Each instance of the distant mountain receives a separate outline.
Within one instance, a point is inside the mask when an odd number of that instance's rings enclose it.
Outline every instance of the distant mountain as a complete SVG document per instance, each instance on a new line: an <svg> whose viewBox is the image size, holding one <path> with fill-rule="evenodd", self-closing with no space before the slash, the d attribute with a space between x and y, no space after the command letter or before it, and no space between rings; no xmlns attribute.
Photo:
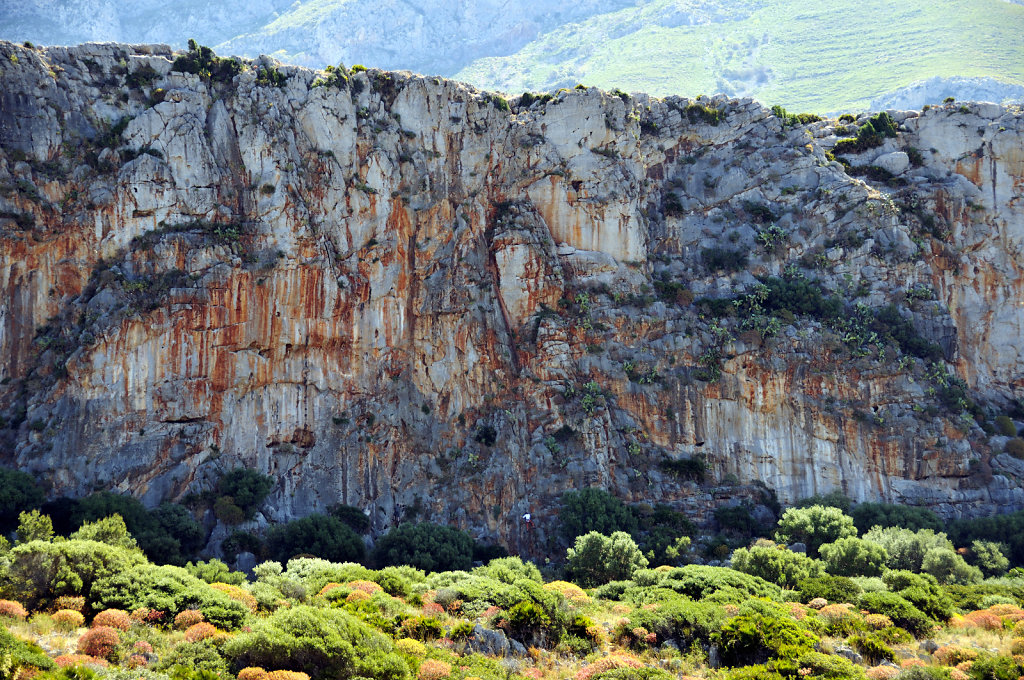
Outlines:
<svg viewBox="0 0 1024 680"><path fill-rule="evenodd" d="M876 110L895 109L912 110L939 103L950 97L960 101L984 101L1000 103L1024 102L1024 86L1006 83L990 78L966 78L962 77L946 78L936 77L916 82L883 96L873 99L870 107Z"/></svg>
<svg viewBox="0 0 1024 680"><path fill-rule="evenodd" d="M868 108L872 101L918 81L934 78L990 78L1011 85L1024 85L1024 5L1006 0L867 0L835 6L792 0L586 0L566 4L543 0L482 0L470 3L451 0L228 0L216 3L96 0L0 0L0 38L46 44L70 44L85 41L164 42L181 49L189 37L223 52L251 57L269 53L284 61L315 67L342 62L455 77L482 87L514 93L571 87L578 83L661 95L715 93L752 97L792 109L831 112Z"/></svg>

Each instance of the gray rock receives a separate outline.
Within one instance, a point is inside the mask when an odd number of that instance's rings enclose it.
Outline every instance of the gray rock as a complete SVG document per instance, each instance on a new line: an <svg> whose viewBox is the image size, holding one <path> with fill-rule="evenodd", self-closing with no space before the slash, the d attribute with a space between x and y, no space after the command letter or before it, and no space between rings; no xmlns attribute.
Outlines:
<svg viewBox="0 0 1024 680"><path fill-rule="evenodd" d="M787 546L787 549L793 552L798 553L807 553L807 547L805 543L800 542L796 542Z"/></svg>
<svg viewBox="0 0 1024 680"><path fill-rule="evenodd" d="M919 649L923 650L929 654L933 654L939 647L939 646L935 641L930 639L926 639L919 643Z"/></svg>
<svg viewBox="0 0 1024 680"><path fill-rule="evenodd" d="M834 653L851 661L858 664L862 663L863 659L862 655L851 648L846 646L839 646L835 648Z"/></svg>
<svg viewBox="0 0 1024 680"><path fill-rule="evenodd" d="M477 623L474 627L471 635L466 642L466 647L473 652L493 656L503 657L508 655L516 642L511 645L509 640L503 631L499 630L488 629Z"/></svg>
<svg viewBox="0 0 1024 680"><path fill-rule="evenodd" d="M900 175L909 167L910 163L908 154L902 151L897 151L884 154L875 159L873 164L895 175Z"/></svg>

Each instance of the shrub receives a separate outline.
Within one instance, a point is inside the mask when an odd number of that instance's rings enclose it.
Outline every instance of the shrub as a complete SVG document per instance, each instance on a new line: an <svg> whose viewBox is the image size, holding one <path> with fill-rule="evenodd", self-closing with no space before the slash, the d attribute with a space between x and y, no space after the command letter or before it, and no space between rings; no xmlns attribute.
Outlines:
<svg viewBox="0 0 1024 680"><path fill-rule="evenodd" d="M0 535L6 535L16 527L19 513L40 507L46 498L42 488L38 486L32 476L24 472L3 467L0 467Z"/></svg>
<svg viewBox="0 0 1024 680"><path fill-rule="evenodd" d="M779 522L776 534L776 540L782 543L800 542L806 544L808 556L817 557L819 547L824 544L834 542L841 538L856 537L857 532L852 519L836 508L820 506L811 506L807 508L791 508L786 510Z"/></svg>
<svg viewBox="0 0 1024 680"><path fill-rule="evenodd" d="M1024 438L1018 437L1014 437L1007 441L1004 447L1006 453L1017 459L1024 459Z"/></svg>
<svg viewBox="0 0 1024 680"><path fill-rule="evenodd" d="M983 653L971 662L970 671L971 677L976 680L1016 680L1021 676L1022 668L1016 659L1004 656L999 656L988 653Z"/></svg>
<svg viewBox="0 0 1024 680"><path fill-rule="evenodd" d="M19 602L10 600L0 600L0 617L13 618L11 619L23 620L28 616L28 612Z"/></svg>
<svg viewBox="0 0 1024 680"><path fill-rule="evenodd" d="M797 589L800 593L802 602L808 603L815 599L820 598L832 603L851 602L857 601L862 591L860 587L852 580L846 577L825 575L820 577L802 580L797 585Z"/></svg>
<svg viewBox="0 0 1024 680"><path fill-rule="evenodd" d="M78 611L67 609L62 609L55 612L51 617L53 621L60 630L67 631L73 630L84 625L84 615Z"/></svg>
<svg viewBox="0 0 1024 680"><path fill-rule="evenodd" d="M206 639L194 642L185 642L177 645L167 654L162 659L160 665L161 669L173 669L177 667L183 667L191 672L203 671L222 676L227 675L229 668L228 662L213 639ZM202 675L194 680L213 680L207 676Z"/></svg>
<svg viewBox="0 0 1024 680"><path fill-rule="evenodd" d="M820 494L802 499L797 502L794 507L800 508L804 508L816 505L839 508L844 514L850 515L853 502L850 498L840 491L834 491L824 494ZM790 284L798 280L777 279L782 284ZM812 289L820 297L820 287L816 286ZM798 313L788 305L785 307L796 313ZM801 280L806 284L807 280ZM808 311L806 313L812 313Z"/></svg>
<svg viewBox="0 0 1024 680"><path fill-rule="evenodd" d="M885 565L888 555L884 548L876 544L853 537L840 538L835 542L822 545L819 550L823 560L829 573L840 576L880 576Z"/></svg>
<svg viewBox="0 0 1024 680"><path fill-rule="evenodd" d="M863 536L863 540L873 543L885 549L887 554L886 566L891 569L919 572L921 570L925 555L931 548L945 548L952 549L952 545L943 533L937 533L929 528L914 531L897 527L874 527Z"/></svg>
<svg viewBox="0 0 1024 680"><path fill-rule="evenodd" d="M646 666L639 668L630 668L628 667L612 669L594 676L594 680L675 680L676 676L660 668Z"/></svg>
<svg viewBox="0 0 1024 680"><path fill-rule="evenodd" d="M802 653L812 651L815 644L819 642L818 638L791 620L777 616L768 616L761 614L754 613L740 615L726 621L719 632L715 637L720 646L722 662L726 665L735 666L757 664L782 655L797 656Z"/></svg>
<svg viewBox="0 0 1024 680"><path fill-rule="evenodd" d="M748 253L744 250L734 250L723 248L714 247L701 250L701 259L708 271L713 273L722 271L731 272L737 272L742 270L748 265Z"/></svg>
<svg viewBox="0 0 1024 680"><path fill-rule="evenodd" d="M247 667L240 670L237 674L237 680L266 680L267 671L259 667Z"/></svg>
<svg viewBox="0 0 1024 680"><path fill-rule="evenodd" d="M185 569L194 576L210 584L219 583L239 586L246 582L246 575L241 572L232 571L224 562L218 559L212 559L208 561L189 562L185 565Z"/></svg>
<svg viewBox="0 0 1024 680"><path fill-rule="evenodd" d="M739 572L730 568L699 565L689 565L663 573L658 585L669 588L695 600L712 599L719 601L743 601L750 598L758 598L781 599L783 593L779 587L760 578Z"/></svg>
<svg viewBox="0 0 1024 680"><path fill-rule="evenodd" d="M960 520L952 522L947 526L951 538L959 545L970 545L973 540L984 540L998 542L1007 546L1007 556L1013 564L1024 564L1024 510L1012 513L970 520Z"/></svg>
<svg viewBox="0 0 1024 680"><path fill-rule="evenodd" d="M267 535L267 548L273 558L283 562L298 554L312 554L328 560L339 562L360 561L365 555L365 545L360 537L346 525L336 518L320 514L314 514L303 518L271 527Z"/></svg>
<svg viewBox="0 0 1024 680"><path fill-rule="evenodd" d="M417 673L418 680L441 680L450 676L452 669L450 664L436 659L429 659L422 663Z"/></svg>
<svg viewBox="0 0 1024 680"><path fill-rule="evenodd" d="M631 614L628 628L641 627L652 633L662 640L672 639L683 645L709 645L714 633L719 630L723 616L722 608L710 602L694 601L686 597L676 596L660 601L655 609L642 607Z"/></svg>
<svg viewBox="0 0 1024 680"><path fill-rule="evenodd" d="M66 609L81 612L85 609L85 598L81 596L61 596L56 598L55 598L52 604L52 609L57 610Z"/></svg>
<svg viewBox="0 0 1024 680"><path fill-rule="evenodd" d="M224 644L224 652L238 666L277 666L308 673L314 679L327 678L346 680L353 675L359 675L358 668L361 657L371 650L390 651L390 643L379 633L341 609L317 609L306 606L297 606L290 609L279 610L254 626L251 632L238 635Z"/></svg>
<svg viewBox="0 0 1024 680"><path fill-rule="evenodd" d="M963 557L950 548L940 548L936 547L928 550L925 555L921 565L921 571L932 575L941 583L955 583L964 585L979 582L983 579L980 569L968 565Z"/></svg>
<svg viewBox="0 0 1024 680"><path fill-rule="evenodd" d="M731 568L752 575L786 588L794 588L799 581L822 576L822 564L804 554L791 551L782 546L771 545L756 545L748 549L741 548L734 551L731 562Z"/></svg>
<svg viewBox="0 0 1024 680"><path fill-rule="evenodd" d="M70 535L70 539L91 540L126 549L132 549L137 548L137 542L130 534L122 516L116 514L91 522L84 523L80 528Z"/></svg>
<svg viewBox="0 0 1024 680"><path fill-rule="evenodd" d="M971 556L973 564L980 569L986 577L1001 576L1009 569L1009 561L1004 552L1005 546L992 541L975 540L971 544Z"/></svg>
<svg viewBox="0 0 1024 680"><path fill-rule="evenodd" d="M201 611L193 609L188 609L178 613L174 618L174 627L180 630L184 630L196 624L204 621L204 617Z"/></svg>
<svg viewBox="0 0 1024 680"><path fill-rule="evenodd" d="M48 541L52 540L54 534L52 520L48 515L42 514L37 510L30 510L32 511L19 513L18 518L18 525L16 531L17 539L18 543L27 543L33 541Z"/></svg>
<svg viewBox="0 0 1024 680"><path fill-rule="evenodd" d="M435 618L426 616L413 616L403 620L400 627L403 634L410 638L422 641L429 641L443 636L444 632L444 628Z"/></svg>
<svg viewBox="0 0 1024 680"><path fill-rule="evenodd" d="M831 151L836 155L841 155L849 153L859 153L880 146L883 142L885 137L895 137L897 133L896 123L887 113L882 112L871 118L859 129L856 137L839 140Z"/></svg>
<svg viewBox="0 0 1024 680"><path fill-rule="evenodd" d="M905 629L918 637L928 634L932 630L933 625L926 615L907 600L894 593L866 593L860 597L860 606L872 613L883 614L889 617L895 625Z"/></svg>
<svg viewBox="0 0 1024 680"><path fill-rule="evenodd" d="M594 531L584 535L577 538L574 547L567 550L567 558L566 573L585 586L594 586L614 580L628 579L636 569L646 567L648 562L630 536L624 532L615 532L609 537Z"/></svg>
<svg viewBox="0 0 1024 680"><path fill-rule="evenodd" d="M467 533L450 527L425 522L420 524L405 523L393 528L378 540L373 553L373 561L380 566L393 565L409 565L428 572L433 571L467 570L472 566L473 540Z"/></svg>
<svg viewBox="0 0 1024 680"><path fill-rule="evenodd" d="M637 519L632 511L620 500L608 492L597 488L587 488L577 491L569 491L562 495L559 513L560 531L565 540L573 541L578 537L593 531L608 535L620 530L631 534L638 529Z"/></svg>
<svg viewBox="0 0 1024 680"><path fill-rule="evenodd" d="M877 663L884 660L895 662L897 658L895 652L883 641L877 635L869 634L864 635L855 635L850 637L847 641L850 645L864 656L870 663Z"/></svg>
<svg viewBox="0 0 1024 680"><path fill-rule="evenodd" d="M249 614L248 608L193 576L180 567L144 564L105 578L97 582L94 591L96 601L103 607L115 607L132 611L142 608L164 612L170 617L189 609L196 609L202 612L205 620L222 629L233 630L239 627Z"/></svg>
<svg viewBox="0 0 1024 680"><path fill-rule="evenodd" d="M615 654L603 658L585 666L578 671L575 676L575 680L592 680L597 676L617 668L630 668L637 669L645 667L643 662L636 658L630 655L620 654Z"/></svg>
<svg viewBox="0 0 1024 680"><path fill-rule="evenodd" d="M118 609L107 609L98 613L94 618L91 627L106 626L122 631L126 631L130 629L131 623L128 612Z"/></svg>
<svg viewBox="0 0 1024 680"><path fill-rule="evenodd" d="M978 651L966 648L956 645L947 645L938 648L934 653L935 658L941 665L953 667L965 662L974 660L978 655Z"/></svg>
<svg viewBox="0 0 1024 680"><path fill-rule="evenodd" d="M256 611L258 604L256 598L248 591L238 586L225 583L211 583L210 588L223 593L233 600L240 603L252 612Z"/></svg>
<svg viewBox="0 0 1024 680"><path fill-rule="evenodd" d="M283 670L277 670L267 673L265 680L310 680L310 677L307 673Z"/></svg>
<svg viewBox="0 0 1024 680"><path fill-rule="evenodd" d="M585 591L575 584L564 581L553 581L544 585L545 589L555 592L561 595L568 601L575 605L581 605L589 602L590 598Z"/></svg>
<svg viewBox="0 0 1024 680"><path fill-rule="evenodd" d="M4 592L15 597L32 610L46 609L59 596L84 596L91 601L95 599L92 592L94 583L104 578L127 570L144 561L142 554L137 551L126 550L95 541L67 540L58 542L34 541L16 546L8 554L9 566L2 578Z"/></svg>
<svg viewBox="0 0 1024 680"><path fill-rule="evenodd" d="M186 641L191 642L197 642L214 636L217 632L216 628L212 625L206 622L201 622L189 626L185 631L184 636Z"/></svg>
<svg viewBox="0 0 1024 680"><path fill-rule="evenodd" d="M65 654L54 657L55 664L60 668L66 668L84 665L92 665L100 667L108 667L109 663L105 659L101 659L84 654Z"/></svg>
<svg viewBox="0 0 1024 680"><path fill-rule="evenodd" d="M79 653L105 659L109 658L120 643L120 637L115 629L105 626L98 626L89 629L80 637L77 648Z"/></svg>
<svg viewBox="0 0 1024 680"><path fill-rule="evenodd" d="M411 638L402 638L395 642L396 650L414 657L421 658L427 655L427 651L426 647L423 643Z"/></svg>
<svg viewBox="0 0 1024 680"><path fill-rule="evenodd" d="M226 473L217 481L217 491L222 496L229 496L241 511L245 519L252 519L256 511L262 504L274 486L274 478L251 469L237 468Z"/></svg>

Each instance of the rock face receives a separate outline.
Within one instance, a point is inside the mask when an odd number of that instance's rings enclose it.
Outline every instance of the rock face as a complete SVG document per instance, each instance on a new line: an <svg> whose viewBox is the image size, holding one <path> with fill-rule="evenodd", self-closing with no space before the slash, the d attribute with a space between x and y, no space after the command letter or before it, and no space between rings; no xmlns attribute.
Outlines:
<svg viewBox="0 0 1024 680"><path fill-rule="evenodd" d="M32 50L0 42L0 397L4 459L51 482L55 494L112 488L154 503L211 487L222 472L244 464L278 480L265 513L272 520L300 516L338 502L368 508L374 531L415 516L450 523L523 550L542 542L563 491L588 486L606 487L627 501L666 502L699 516L761 483L786 501L839 488L856 499L930 505L947 515L1024 508L1016 461L1001 466L978 423L1013 409L1022 384L1024 119L1018 109L961 104L893 115L900 134L837 163L826 153L850 122L786 123L752 100L619 97L592 88L510 103L457 82L372 70L341 77L261 60L237 74L207 78L171 70L173 56L159 46L92 45ZM911 166L879 183L850 176L892 154L905 154ZM703 485L672 472L672 461L700 457L708 463ZM542 538L523 536L513 518L531 510Z"/></svg>
<svg viewBox="0 0 1024 680"><path fill-rule="evenodd" d="M1024 101L1024 86L1018 84L1006 83L994 78L982 77L952 77L948 78L935 77L918 81L887 94L872 100L871 105L873 109L880 110L896 108L907 109L919 109L926 105L937 105L949 96L961 101L985 101L1011 103L1019 103Z"/></svg>

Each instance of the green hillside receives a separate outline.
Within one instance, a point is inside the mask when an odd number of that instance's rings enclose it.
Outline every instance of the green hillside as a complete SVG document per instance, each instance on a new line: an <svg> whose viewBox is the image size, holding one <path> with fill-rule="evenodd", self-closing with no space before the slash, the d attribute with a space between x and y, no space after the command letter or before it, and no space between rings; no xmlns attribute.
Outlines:
<svg viewBox="0 0 1024 680"><path fill-rule="evenodd" d="M826 112L865 107L870 99L920 79L936 76L986 76L1024 85L1024 7L1001 0L910 0L900 3L872 0L856 3L810 3L800 0L737 3L735 7L708 14L695 10L682 16L710 22L699 25L678 25L684 6L673 0L656 0L650 4L603 15L550 32L512 56L477 60L455 76L478 85L512 92L551 89L581 82L608 88L616 87L658 95L724 92L751 96L792 109Z"/></svg>

